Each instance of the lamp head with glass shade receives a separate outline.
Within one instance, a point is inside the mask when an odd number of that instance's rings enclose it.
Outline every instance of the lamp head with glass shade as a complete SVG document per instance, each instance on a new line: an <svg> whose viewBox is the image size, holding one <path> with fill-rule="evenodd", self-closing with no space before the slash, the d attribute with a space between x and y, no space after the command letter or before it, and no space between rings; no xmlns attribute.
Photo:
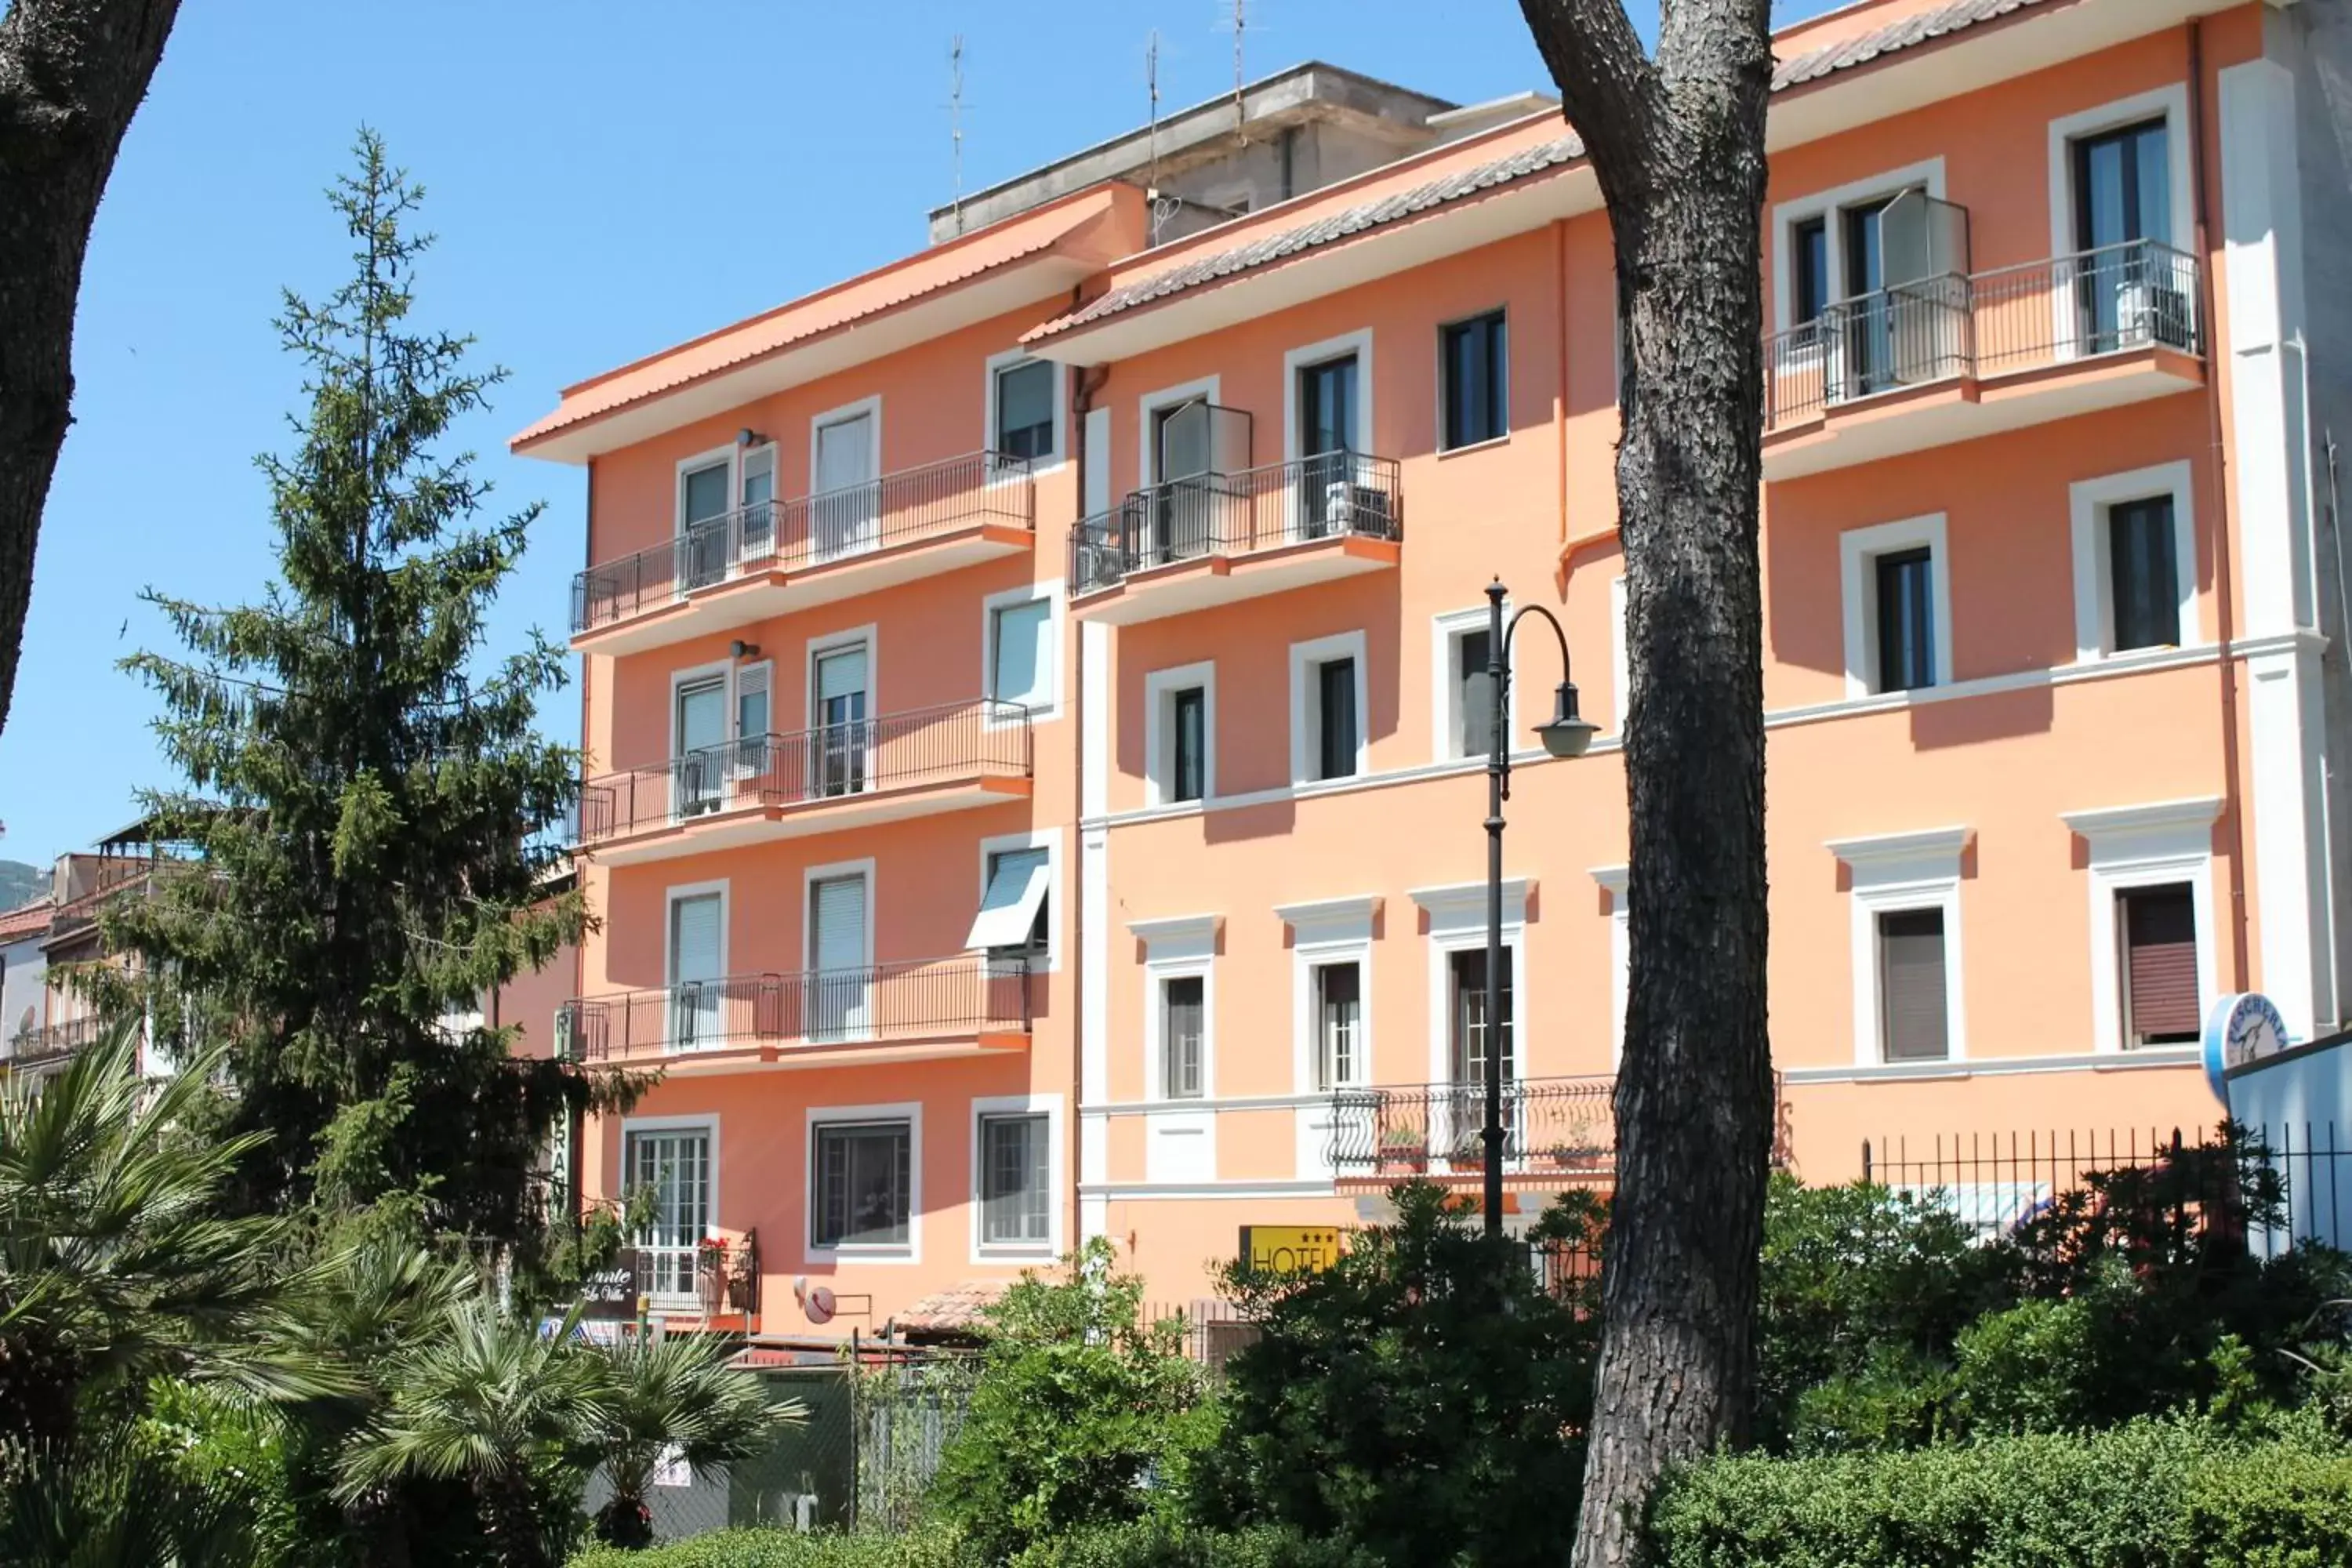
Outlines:
<svg viewBox="0 0 2352 1568"><path fill-rule="evenodd" d="M1549 756L1560 759L1579 757L1585 753L1599 727L1580 717L1577 689L1572 681L1562 681L1556 689L1555 714L1550 721L1537 727L1537 732Z"/></svg>

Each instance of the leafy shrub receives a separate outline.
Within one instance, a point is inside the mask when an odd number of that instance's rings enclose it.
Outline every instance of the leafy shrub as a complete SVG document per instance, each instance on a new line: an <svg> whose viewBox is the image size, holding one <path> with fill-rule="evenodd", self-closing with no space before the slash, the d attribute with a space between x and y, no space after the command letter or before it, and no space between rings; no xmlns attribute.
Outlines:
<svg viewBox="0 0 2352 1568"><path fill-rule="evenodd" d="M1278 1529L1260 1528L1230 1532L1180 1530L1158 1523L1146 1523L1091 1531L1039 1542L1013 1559L1007 1568L1358 1568L1376 1563L1342 1546L1314 1542Z"/></svg>
<svg viewBox="0 0 2352 1568"><path fill-rule="evenodd" d="M1113 1525L1142 1519L1169 1495L1151 1485L1165 1469L1183 1470L1181 1438L1213 1430L1185 1420L1205 1392L1198 1370L1182 1357L1173 1325L1139 1324L1140 1280L1115 1273L1109 1244L1097 1237L1072 1258L1061 1280L1025 1275L990 1310L981 1369L961 1427L944 1453L932 1494L943 1516L962 1525L972 1544L992 1562L1042 1539L1088 1526Z"/></svg>
<svg viewBox="0 0 2352 1568"><path fill-rule="evenodd" d="M2225 1564L2308 1565L2352 1561L2352 1455L2309 1414L2276 1422L2264 1436L2242 1443L2206 1419L2144 1418L2094 1436L2039 1434L1913 1452L1786 1459L1753 1457L1714 1459L1670 1479L1652 1509L1651 1546L1660 1568L2211 1568Z"/></svg>
<svg viewBox="0 0 2352 1568"><path fill-rule="evenodd" d="M1433 1184L1412 1183L1395 1189L1396 1221L1355 1234L1346 1253L1323 1273L1265 1279L1235 1270L1226 1287L1261 1327L1261 1337L1228 1363L1223 1436L1200 1460L1190 1490L1197 1517L1213 1526L1279 1525L1312 1541L1345 1542L1378 1563L1442 1564L1460 1559L1493 1567L1556 1561L1580 1493L1598 1326L1584 1293L1562 1300L1541 1288L1519 1243L1496 1247ZM1600 1226L1599 1205L1590 1200L1546 1217L1545 1230L1561 1241L1589 1245Z"/></svg>
<svg viewBox="0 0 2352 1568"><path fill-rule="evenodd" d="M968 1568L971 1563L954 1532L933 1529L899 1536L809 1534L773 1529L730 1530L641 1552L600 1545L572 1557L567 1568Z"/></svg>

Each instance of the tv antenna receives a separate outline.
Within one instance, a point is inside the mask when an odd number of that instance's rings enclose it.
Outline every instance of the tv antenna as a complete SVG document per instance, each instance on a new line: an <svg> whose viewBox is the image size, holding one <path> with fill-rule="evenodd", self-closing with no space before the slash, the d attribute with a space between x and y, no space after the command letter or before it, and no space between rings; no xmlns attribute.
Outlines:
<svg viewBox="0 0 2352 1568"><path fill-rule="evenodd" d="M950 97L947 106L950 127L951 153L951 207L954 230L960 236L963 231L963 216L961 209L961 158L963 144L961 116L963 109L963 78L964 36L952 35L950 48Z"/></svg>
<svg viewBox="0 0 2352 1568"><path fill-rule="evenodd" d="M1150 105L1146 195L1149 208L1149 237L1150 244L1157 246L1163 226L1181 209L1181 200L1162 197L1158 185L1158 128L1160 110L1160 92L1157 76L1160 42L1157 28L1148 35L1146 56L1147 79Z"/></svg>

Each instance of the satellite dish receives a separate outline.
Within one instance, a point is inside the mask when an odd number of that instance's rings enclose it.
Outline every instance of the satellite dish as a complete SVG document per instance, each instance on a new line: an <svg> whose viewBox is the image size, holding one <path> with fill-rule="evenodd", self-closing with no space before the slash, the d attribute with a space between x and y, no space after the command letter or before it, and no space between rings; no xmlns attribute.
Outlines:
<svg viewBox="0 0 2352 1568"><path fill-rule="evenodd" d="M827 1287L820 1284L813 1287L808 1290L804 1307L805 1314L812 1324L820 1325L827 1323L835 1314L835 1293Z"/></svg>

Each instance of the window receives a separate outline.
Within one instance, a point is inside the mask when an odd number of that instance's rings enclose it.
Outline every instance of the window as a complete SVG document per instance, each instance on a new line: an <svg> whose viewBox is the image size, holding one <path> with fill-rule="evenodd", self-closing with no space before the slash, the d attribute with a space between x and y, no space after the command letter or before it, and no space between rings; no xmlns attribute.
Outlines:
<svg viewBox="0 0 2352 1568"><path fill-rule="evenodd" d="M1316 964L1312 972L1314 1022L1316 1036L1316 1089L1326 1092L1364 1081L1366 1065L1361 1058L1361 965L1356 961Z"/></svg>
<svg viewBox="0 0 2352 1568"><path fill-rule="evenodd" d="M2076 247L2085 252L2147 240L2168 242L2173 233L2169 202L2170 183L2168 122L2162 118L2075 140L2073 146Z"/></svg>
<svg viewBox="0 0 2352 1568"><path fill-rule="evenodd" d="M1351 776L1356 773L1359 738L1356 707L1356 665L1352 658L1324 660L1313 666L1314 691L1314 778L1325 780Z"/></svg>
<svg viewBox="0 0 2352 1568"><path fill-rule="evenodd" d="M2180 645L2179 574L2175 545L2176 531L2172 499L2168 496L2112 505L2107 511L2110 603L2112 606L2114 651Z"/></svg>
<svg viewBox="0 0 2352 1568"><path fill-rule="evenodd" d="M651 1205L646 1224L637 1241L650 1295L674 1297L694 1294L698 1247L709 1233L712 1218L710 1132L708 1128L627 1131L625 1166L630 1189L646 1194Z"/></svg>
<svg viewBox="0 0 2352 1568"><path fill-rule="evenodd" d="M1171 695L1171 760L1167 798L1176 803L1202 800L1206 787L1206 693L1202 688L1195 687L1177 690Z"/></svg>
<svg viewBox="0 0 2352 1568"><path fill-rule="evenodd" d="M1205 977L1198 974L1168 976L1161 981L1162 1096L1171 1100L1201 1098L1202 1091L1202 1067L1205 1025Z"/></svg>
<svg viewBox="0 0 2352 1568"><path fill-rule="evenodd" d="M1055 365L1045 360L1027 360L994 369L992 384L994 417L991 446L997 454L1043 464L1059 456L1055 450Z"/></svg>
<svg viewBox="0 0 2352 1568"><path fill-rule="evenodd" d="M713 891L672 897L669 907L669 982L671 988L670 1046L677 1050L705 1048L721 1043L725 909L723 894Z"/></svg>
<svg viewBox="0 0 2352 1568"><path fill-rule="evenodd" d="M982 1115L979 1120L982 1245L1047 1244L1051 1239L1051 1154L1048 1119L1044 1113Z"/></svg>
<svg viewBox="0 0 2352 1568"><path fill-rule="evenodd" d="M1450 1034L1452 1074L1454 1083L1474 1086L1486 1082L1487 1053L1494 1032L1489 1030L1486 999L1486 952L1481 947L1455 951L1448 955L1451 1029ZM1514 1077L1513 985L1514 949L1507 943L1502 951L1499 997L1499 1043L1502 1074L1507 1082Z"/></svg>
<svg viewBox="0 0 2352 1568"><path fill-rule="evenodd" d="M1498 310L1469 321L1446 325L1441 329L1441 367L1443 411L1442 444L1445 450L1500 438L1508 433L1507 327L1505 312Z"/></svg>
<svg viewBox="0 0 2352 1568"><path fill-rule="evenodd" d="M1051 872L1049 850L1040 846L993 850L985 855L986 879L980 910L968 939L967 947L1007 958L1042 958L1048 950L1050 936L1049 897Z"/></svg>
<svg viewBox="0 0 2352 1568"><path fill-rule="evenodd" d="M988 631L990 696L999 701L1038 707L1051 701L1050 668L1051 600L1041 597L991 607Z"/></svg>
<svg viewBox="0 0 2352 1568"><path fill-rule="evenodd" d="M2183 883L2130 889L2116 894L2116 915L2123 954L2124 1044L2127 1047L2196 1042L2200 1033L2200 976L2195 906L2191 885Z"/></svg>
<svg viewBox="0 0 2352 1568"><path fill-rule="evenodd" d="M725 515L730 504L731 462L723 457L716 461L686 469L681 475L681 532Z"/></svg>
<svg viewBox="0 0 2352 1568"><path fill-rule="evenodd" d="M1487 627L1462 632L1454 640L1455 655L1454 677L1456 686L1457 755L1466 758L1490 756L1494 739L1494 694L1490 669L1491 635Z"/></svg>
<svg viewBox="0 0 2352 1568"><path fill-rule="evenodd" d="M1880 1028L1885 1058L1889 1061L1941 1060L1949 1056L1944 912L1938 908L1882 912L1877 916L1881 1008Z"/></svg>
<svg viewBox="0 0 2352 1568"><path fill-rule="evenodd" d="M814 1128L812 1188L814 1202L812 1242L818 1248L904 1246L910 1240L912 1129L907 1121L817 1124Z"/></svg>
<svg viewBox="0 0 2352 1568"><path fill-rule="evenodd" d="M1873 562L1876 647L1876 691L1886 692L1921 689L1935 686L1937 677L1934 651L1933 556L1929 548L1916 547L1877 555Z"/></svg>
<svg viewBox="0 0 2352 1568"><path fill-rule="evenodd" d="M1793 268L1791 308L1791 323L1801 326L1818 321L1825 312L1831 298L1826 217L1817 216L1799 222L1790 230Z"/></svg>

